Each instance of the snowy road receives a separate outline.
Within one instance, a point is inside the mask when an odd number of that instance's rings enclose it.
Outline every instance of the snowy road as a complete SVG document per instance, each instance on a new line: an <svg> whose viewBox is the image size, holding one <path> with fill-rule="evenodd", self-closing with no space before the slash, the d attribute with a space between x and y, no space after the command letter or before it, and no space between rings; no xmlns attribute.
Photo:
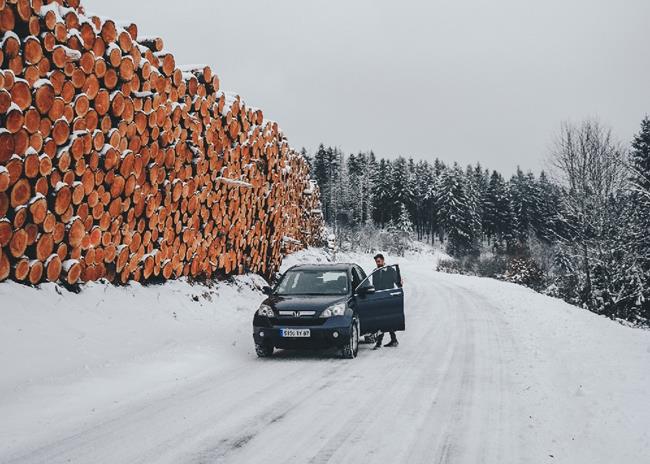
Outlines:
<svg viewBox="0 0 650 464"><path fill-rule="evenodd" d="M199 320L187 322L183 336L166 332L159 347L136 357L124 356L101 368L21 381L0 391L0 462L185 463L324 462L493 463L643 463L650 457L650 412L647 407L647 388L650 383L650 333L621 326L520 287L489 280L437 274L429 263L414 261L401 264L406 277L407 332L400 334L400 347L372 351L364 344L356 360L340 360L327 353L278 352L272 359L258 360L251 349L250 312L242 311L220 330ZM203 328L192 334L193 323Z"/></svg>

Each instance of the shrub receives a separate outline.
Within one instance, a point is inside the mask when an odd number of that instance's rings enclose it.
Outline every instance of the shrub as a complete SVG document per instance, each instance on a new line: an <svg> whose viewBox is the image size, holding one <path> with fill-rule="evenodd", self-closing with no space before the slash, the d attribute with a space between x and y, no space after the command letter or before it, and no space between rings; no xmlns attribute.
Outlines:
<svg viewBox="0 0 650 464"><path fill-rule="evenodd" d="M514 258L509 261L505 272L503 275L503 280L522 285L538 290L544 288L546 279L545 274L534 260L530 258L518 257L520 258Z"/></svg>
<svg viewBox="0 0 650 464"><path fill-rule="evenodd" d="M462 266L461 261L453 259L443 259L438 262L437 269L438 272L441 272L453 274L464 274L466 273Z"/></svg>

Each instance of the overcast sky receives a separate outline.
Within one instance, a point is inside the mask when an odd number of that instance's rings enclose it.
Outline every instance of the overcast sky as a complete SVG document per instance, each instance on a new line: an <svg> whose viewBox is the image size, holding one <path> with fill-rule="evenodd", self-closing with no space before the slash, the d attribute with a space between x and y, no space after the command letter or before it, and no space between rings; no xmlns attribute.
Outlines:
<svg viewBox="0 0 650 464"><path fill-rule="evenodd" d="M220 75L223 90L239 92L248 104L263 108L266 117L278 121L294 147L313 151L320 142L341 147L346 152L373 149L378 156L406 156L481 164L511 174L518 163L525 169L541 170L552 138L562 120L596 116L613 127L615 134L627 143L638 129L642 117L650 110L650 0L400 0L328 0L256 0L234 1L196 0L85 0L86 11L138 23L140 34L161 36L178 63L206 63Z"/></svg>

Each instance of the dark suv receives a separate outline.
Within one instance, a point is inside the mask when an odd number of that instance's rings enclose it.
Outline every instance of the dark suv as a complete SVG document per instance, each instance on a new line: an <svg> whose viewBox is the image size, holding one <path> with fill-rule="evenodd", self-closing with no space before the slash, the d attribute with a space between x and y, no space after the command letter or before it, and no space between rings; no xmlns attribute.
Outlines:
<svg viewBox="0 0 650 464"><path fill-rule="evenodd" d="M258 357L271 357L275 348L290 349L338 347L345 358L354 358L357 354L360 336L373 334L379 331L401 331L405 330L404 298L399 267L395 265L376 269L368 277L361 267L355 264L320 264L316 265L300 265L292 267L284 273L275 288L265 287L264 291L268 296L255 313L253 322L255 347Z"/></svg>

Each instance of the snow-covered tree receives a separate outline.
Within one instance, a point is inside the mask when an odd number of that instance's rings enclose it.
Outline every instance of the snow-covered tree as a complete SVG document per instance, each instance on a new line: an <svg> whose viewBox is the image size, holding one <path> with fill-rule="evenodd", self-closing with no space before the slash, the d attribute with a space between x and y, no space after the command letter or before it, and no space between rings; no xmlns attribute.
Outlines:
<svg viewBox="0 0 650 464"><path fill-rule="evenodd" d="M463 256L477 253L479 242L476 227L476 211L472 201L471 187L462 170L457 164L452 169L446 170L442 175L440 190L436 200L437 208L438 223L447 239L447 251L453 256Z"/></svg>
<svg viewBox="0 0 650 464"><path fill-rule="evenodd" d="M591 310L611 314L604 308L602 292L606 291L611 295L611 277L608 269L617 254L620 241L615 225L620 224L620 195L625 182L624 173L625 150L613 137L610 130L597 121L589 120L577 125L565 123L556 142L552 158L558 176L563 186L561 210L557 220L561 222L562 234L560 240L564 261L570 265L565 269L579 282L581 302Z"/></svg>
<svg viewBox="0 0 650 464"><path fill-rule="evenodd" d="M407 160L403 157L399 157L392 162L390 189L390 218L395 221L399 216L403 205L408 210L411 206L413 201L412 178Z"/></svg>
<svg viewBox="0 0 650 464"><path fill-rule="evenodd" d="M391 163L383 158L379 161L377 168L374 173L372 184L372 215L374 220L378 225L383 226L387 224L391 219L391 201L392 197L391 172Z"/></svg>
<svg viewBox="0 0 650 464"><path fill-rule="evenodd" d="M526 175L518 166L516 174L510 179L510 191L513 209L516 220L516 225L517 239L522 243L526 242L531 232L537 207L539 203L534 175L530 172Z"/></svg>
<svg viewBox="0 0 650 464"><path fill-rule="evenodd" d="M493 171L485 194L483 224L484 231L489 241L494 240L494 244L499 249L509 248L513 244L515 237L515 228L516 222L508 185L505 181L500 173Z"/></svg>
<svg viewBox="0 0 650 464"><path fill-rule="evenodd" d="M627 271L628 276L624 278L633 288L633 302L635 317L646 323L650 323L650 119L646 116L641 123L640 132L634 137L630 157L632 190L629 196L630 206L630 212L625 240L627 244L626 254L635 258L635 269Z"/></svg>
<svg viewBox="0 0 650 464"><path fill-rule="evenodd" d="M393 223L396 230L410 234L412 233L414 229L412 221L409 213L405 205L401 203L399 214L397 218Z"/></svg>

